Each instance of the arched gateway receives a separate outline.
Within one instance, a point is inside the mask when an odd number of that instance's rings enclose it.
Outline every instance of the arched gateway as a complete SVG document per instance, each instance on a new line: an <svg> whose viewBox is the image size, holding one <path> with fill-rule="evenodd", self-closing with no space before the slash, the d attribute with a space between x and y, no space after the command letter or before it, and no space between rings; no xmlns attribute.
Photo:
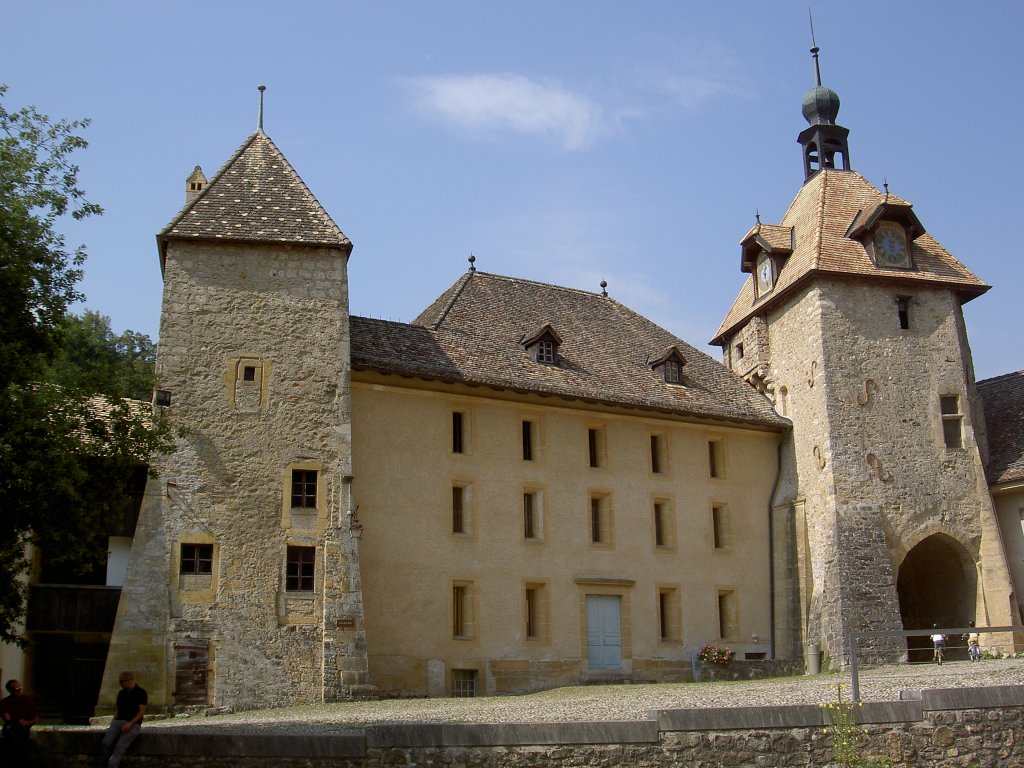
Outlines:
<svg viewBox="0 0 1024 768"><path fill-rule="evenodd" d="M899 568L897 586L902 624L906 630L927 629L938 623L939 627L965 626L969 620L975 620L977 600L977 566L967 550L955 538L939 533L924 539L908 552ZM931 657L931 643L927 637L909 637L908 641L909 661L928 661ZM949 651L954 658L964 656L960 649L956 648ZM950 638L948 645L958 645L955 638Z"/></svg>

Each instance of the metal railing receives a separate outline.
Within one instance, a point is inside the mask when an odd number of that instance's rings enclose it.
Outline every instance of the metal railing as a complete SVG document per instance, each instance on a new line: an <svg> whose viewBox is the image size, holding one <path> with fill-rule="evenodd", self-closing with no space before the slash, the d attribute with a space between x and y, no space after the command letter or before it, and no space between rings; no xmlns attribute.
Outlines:
<svg viewBox="0 0 1024 768"><path fill-rule="evenodd" d="M960 627L924 629L904 631L887 631L853 632L849 633L850 670L851 680L851 693L853 701L860 701L858 650L859 641L865 639L922 637L929 637L935 633L944 634L947 638L960 636L970 633L975 633L981 635L1003 633L1019 633L1024 632L1024 626L1016 625L1014 626L986 627Z"/></svg>

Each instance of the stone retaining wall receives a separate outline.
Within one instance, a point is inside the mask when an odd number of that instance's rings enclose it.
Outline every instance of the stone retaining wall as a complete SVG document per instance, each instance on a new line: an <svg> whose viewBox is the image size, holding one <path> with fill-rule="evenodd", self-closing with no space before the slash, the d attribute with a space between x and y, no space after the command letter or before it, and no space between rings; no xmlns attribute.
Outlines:
<svg viewBox="0 0 1024 768"><path fill-rule="evenodd" d="M813 705L798 706L669 710L652 711L645 721L486 724L414 723L369 726L359 732L296 733L269 726L263 734L191 733L184 730L150 729L137 740L123 764L127 768L268 768L276 766L311 768L392 768L422 764L436 768L556 768L582 766L667 766L789 768L829 765L832 750L824 729L823 709ZM899 702L867 703L859 711L866 730L865 757L889 757L897 768L993 768L1024 764L1024 686L913 691ZM68 768L95 766L99 749L100 732L59 728L36 733L42 766Z"/></svg>

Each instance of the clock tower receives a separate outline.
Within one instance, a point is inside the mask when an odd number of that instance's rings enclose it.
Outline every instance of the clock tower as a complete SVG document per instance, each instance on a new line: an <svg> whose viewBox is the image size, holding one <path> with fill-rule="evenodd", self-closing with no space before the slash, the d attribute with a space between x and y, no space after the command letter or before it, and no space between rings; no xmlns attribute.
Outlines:
<svg viewBox="0 0 1024 768"><path fill-rule="evenodd" d="M849 166L848 129L838 125L839 95L822 85L816 46L813 53L815 84L803 99L803 115L810 126L799 133L805 181L779 224L756 223L741 240L741 270L748 276L711 343L722 346L725 364L772 399L778 412L792 421L792 431L783 449L779 483L771 503L776 657L798 656L806 643L818 644L832 668L848 663L850 633L967 625L998 626L1019 624L1007 563L983 469L984 431L961 306L989 289L927 231L909 202L876 187ZM861 644L861 661L916 658L921 639L888 638ZM1014 638L990 635L991 643L1010 648Z"/></svg>

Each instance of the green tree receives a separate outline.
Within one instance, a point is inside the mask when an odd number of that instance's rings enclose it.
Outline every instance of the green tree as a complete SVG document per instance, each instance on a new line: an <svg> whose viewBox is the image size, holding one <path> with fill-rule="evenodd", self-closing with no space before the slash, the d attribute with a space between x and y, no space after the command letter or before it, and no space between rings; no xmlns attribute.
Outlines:
<svg viewBox="0 0 1024 768"><path fill-rule="evenodd" d="M86 310L81 316L70 314L62 320L60 345L45 374L45 380L68 390L80 390L90 394L100 392L110 395L149 401L154 383L156 346L147 335L129 330L117 335L112 331L110 318L92 310Z"/></svg>
<svg viewBox="0 0 1024 768"><path fill-rule="evenodd" d="M169 430L144 407L122 398L131 390L115 377L92 375L71 376L71 357L62 345L81 329L67 317L68 305L82 297L76 288L85 256L84 246L71 250L56 224L67 215L76 220L102 212L99 206L86 200L71 155L88 145L79 134L89 121L52 120L31 107L9 111L3 102L8 88L0 84L0 584L0 641L18 641L17 623L24 614L25 591L17 577L27 572L27 545L36 544L52 561L85 569L105 557L107 532L115 528L124 510L132 476L155 450L170 450ZM127 342L137 349L143 344L132 335Z"/></svg>

